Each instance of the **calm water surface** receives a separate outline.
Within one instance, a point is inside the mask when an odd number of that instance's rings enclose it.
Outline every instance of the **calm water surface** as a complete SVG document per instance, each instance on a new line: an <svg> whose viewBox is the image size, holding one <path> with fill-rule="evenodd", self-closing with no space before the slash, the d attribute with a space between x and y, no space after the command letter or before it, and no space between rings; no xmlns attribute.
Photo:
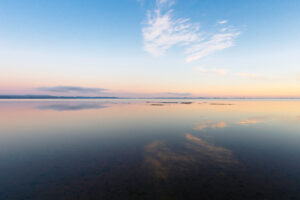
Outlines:
<svg viewBox="0 0 300 200"><path fill-rule="evenodd" d="M0 102L0 200L49 200L114 199L118 200L129 199L148 199L171 200L184 199L300 199L300 101L271 101L185 100L98 100L12 101L1 101Z"/></svg>

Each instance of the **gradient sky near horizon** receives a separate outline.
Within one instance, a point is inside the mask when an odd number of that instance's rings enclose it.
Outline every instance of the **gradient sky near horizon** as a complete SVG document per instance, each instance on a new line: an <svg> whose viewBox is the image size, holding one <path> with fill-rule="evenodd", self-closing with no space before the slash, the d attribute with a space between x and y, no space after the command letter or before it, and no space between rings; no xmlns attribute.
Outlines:
<svg viewBox="0 0 300 200"><path fill-rule="evenodd" d="M91 0L53 0L49 1L29 0L0 0L0 94L35 94L101 96L142 97L222 96L233 97L300 97L300 0L250 0L246 1L234 0L110 0L95 1Z"/></svg>

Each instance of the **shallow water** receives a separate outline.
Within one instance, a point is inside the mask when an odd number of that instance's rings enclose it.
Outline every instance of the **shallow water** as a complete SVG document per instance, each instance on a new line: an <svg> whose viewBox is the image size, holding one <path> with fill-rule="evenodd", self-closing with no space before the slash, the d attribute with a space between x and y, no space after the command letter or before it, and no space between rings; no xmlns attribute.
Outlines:
<svg viewBox="0 0 300 200"><path fill-rule="evenodd" d="M242 100L86 100L41 100L13 100L7 101L1 100L0 108L0 199L18 200L44 199L118 199L246 199L300 199L300 101L285 100L254 100L250 101Z"/></svg>

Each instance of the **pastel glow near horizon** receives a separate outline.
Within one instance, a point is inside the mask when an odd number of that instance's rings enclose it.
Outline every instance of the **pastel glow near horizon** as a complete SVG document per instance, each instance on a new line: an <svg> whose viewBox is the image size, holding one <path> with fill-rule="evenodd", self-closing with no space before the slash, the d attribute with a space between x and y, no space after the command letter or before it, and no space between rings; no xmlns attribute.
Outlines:
<svg viewBox="0 0 300 200"><path fill-rule="evenodd" d="M275 0L251 1L227 0L203 0L199 1L189 0L125 0L115 1L67 0L61 1L11 0L0 2L0 95L9 94L21 95L25 94L62 95L136 97L294 97L300 97L300 11L300 1L296 0L287 1Z"/></svg>

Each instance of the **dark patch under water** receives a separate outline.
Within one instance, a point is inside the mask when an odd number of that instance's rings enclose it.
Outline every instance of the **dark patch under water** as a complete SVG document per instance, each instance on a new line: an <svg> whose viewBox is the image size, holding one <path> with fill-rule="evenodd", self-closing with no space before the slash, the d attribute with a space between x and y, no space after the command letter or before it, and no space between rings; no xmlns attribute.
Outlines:
<svg viewBox="0 0 300 200"><path fill-rule="evenodd" d="M7 200L98 199L176 199L300 199L300 143L299 126L300 102L262 101L211 102L207 105L197 101L189 103L168 104L168 106L150 106L141 101L124 102L116 100L111 102L97 101L17 101L0 102L0 199ZM161 105L161 101L152 100L151 104ZM215 105L236 105L234 106L210 106Z"/></svg>

